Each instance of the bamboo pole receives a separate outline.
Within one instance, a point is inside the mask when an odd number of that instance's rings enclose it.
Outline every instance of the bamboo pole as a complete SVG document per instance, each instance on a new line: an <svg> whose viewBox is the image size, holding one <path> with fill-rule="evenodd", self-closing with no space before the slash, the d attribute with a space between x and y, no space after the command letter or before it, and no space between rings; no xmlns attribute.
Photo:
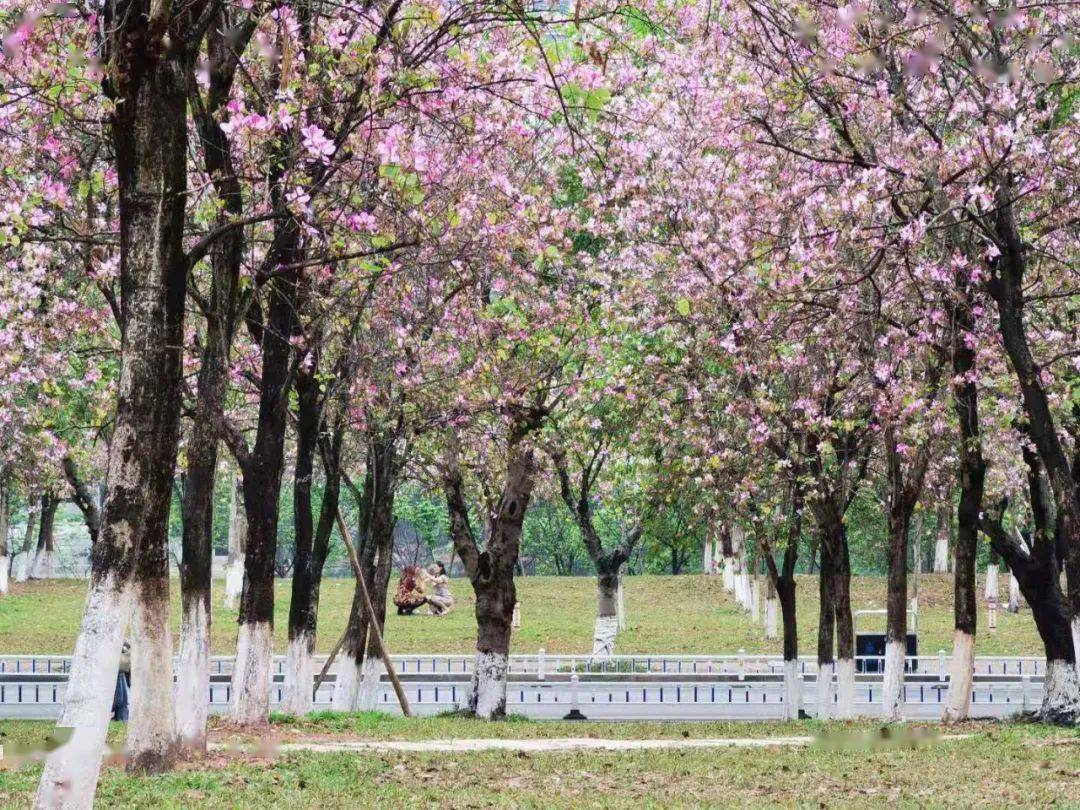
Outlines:
<svg viewBox="0 0 1080 810"><path fill-rule="evenodd" d="M313 698L326 678L330 668L333 663L343 644L347 635L347 629L335 645L322 669L315 679L313 691Z"/></svg>
<svg viewBox="0 0 1080 810"><path fill-rule="evenodd" d="M336 514L338 526L348 553L353 570L359 585L369 619L368 625L378 648L380 655L393 686L404 716L409 717L413 716L406 697L382 638L356 550L352 542L351 536L339 508Z"/></svg>

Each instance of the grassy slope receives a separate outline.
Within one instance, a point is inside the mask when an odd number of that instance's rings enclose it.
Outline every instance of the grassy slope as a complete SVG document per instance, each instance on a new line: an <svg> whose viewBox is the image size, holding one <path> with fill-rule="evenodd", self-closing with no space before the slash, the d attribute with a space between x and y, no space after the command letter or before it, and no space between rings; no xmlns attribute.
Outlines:
<svg viewBox="0 0 1080 810"><path fill-rule="evenodd" d="M1040 806L1076 800L1075 787L1080 776L1080 733L1032 726L982 724L956 729L973 735L968 739L916 746L905 740L880 741L877 725L755 724L558 724L515 722L494 725L452 718L411 721L378 719L368 715L338 721L338 728L319 722L305 724L309 732L345 731L358 738L413 737L544 736L766 736L831 732L824 742L808 748L727 749L624 752L421 754L289 754L267 759L251 755L219 754L205 761L184 763L177 772L151 778L131 777L115 766L105 769L98 792L98 806L151 807L279 807L432 806L603 807L875 805L893 801L907 806ZM39 771L35 766L0 772L0 807L28 807ZM44 724L7 724L7 739L38 739ZM848 732L844 745L836 738Z"/></svg>
<svg viewBox="0 0 1080 810"><path fill-rule="evenodd" d="M655 576L629 577L626 581L627 631L618 637L617 652L717 653L746 649L749 653L780 652L780 641L769 641L722 591L719 577L685 576L677 577ZM524 627L515 631L514 649L531 653L542 647L552 653L590 652L596 588L591 578L524 577L517 580ZM83 605L85 582L70 580L13 584L10 596L0 599L0 653L68 653L72 648ZM452 586L459 604L452 616L435 618L426 615L399 617L390 609L386 642L394 652L469 652L475 640L474 602L468 581L456 580ZM951 578L938 575L922 575L920 583L920 649L926 655L952 646ZM1016 616L1000 614L998 631L980 633L978 652L986 653L1040 654L1041 646L1028 610ZM318 648L326 652L343 632L352 596L352 581L328 579L322 589ZM798 589L801 652L812 655L816 648L817 600L816 577L800 577ZM214 593L213 646L216 653L229 653L235 640L235 612L222 608L220 590ZM881 608L884 603L884 578L860 577L853 581L853 608ZM290 582L278 581L276 605L276 646L284 650ZM173 582L174 627L178 626L178 595ZM883 626L882 617L871 617L866 627ZM980 610L980 623L985 626L985 610Z"/></svg>

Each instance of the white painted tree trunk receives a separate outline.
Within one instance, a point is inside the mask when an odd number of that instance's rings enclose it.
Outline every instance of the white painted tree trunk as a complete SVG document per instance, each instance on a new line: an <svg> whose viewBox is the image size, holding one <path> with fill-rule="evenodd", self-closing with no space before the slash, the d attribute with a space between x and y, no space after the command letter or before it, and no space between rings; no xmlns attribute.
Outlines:
<svg viewBox="0 0 1080 810"><path fill-rule="evenodd" d="M619 575L617 594L616 592L616 607L618 627L619 632L625 630L626 626L624 602L624 596L623 577L621 571Z"/></svg>
<svg viewBox="0 0 1080 810"><path fill-rule="evenodd" d="M836 670L837 682L836 689L837 699L835 716L839 719L850 719L855 717L855 661L851 659L841 659L836 660Z"/></svg>
<svg viewBox="0 0 1080 810"><path fill-rule="evenodd" d="M228 540L228 555L225 574L224 604L227 609L236 609L242 591L244 574L247 525L239 481L234 476L234 484L231 498Z"/></svg>
<svg viewBox="0 0 1080 810"><path fill-rule="evenodd" d="M9 529L9 498L7 486L0 485L0 596L7 595L9 588L9 572L10 564L8 535Z"/></svg>
<svg viewBox="0 0 1080 810"><path fill-rule="evenodd" d="M938 531L935 542L934 563L934 573L948 573L949 567L949 526L947 522L939 525Z"/></svg>
<svg viewBox="0 0 1080 810"><path fill-rule="evenodd" d="M42 549L36 551L34 556L30 574L30 579L49 579L54 577L56 565L56 552Z"/></svg>
<svg viewBox="0 0 1080 810"><path fill-rule="evenodd" d="M949 672L949 686L943 718L943 722L959 722L967 719L969 714L974 671L975 643L975 636L957 629L954 635L954 647Z"/></svg>
<svg viewBox="0 0 1080 810"><path fill-rule="evenodd" d="M1043 700L1039 712L1040 718L1044 721L1075 724L1080 718L1080 676L1074 663L1063 660L1047 660L1046 665L1046 674L1044 679Z"/></svg>
<svg viewBox="0 0 1080 810"><path fill-rule="evenodd" d="M714 573L713 568L714 552L715 540L710 537L705 538L703 550L703 574L710 575Z"/></svg>
<svg viewBox="0 0 1080 810"><path fill-rule="evenodd" d="M761 615L762 591L760 577L754 577L752 581L750 597L750 610L752 620L756 623L760 621Z"/></svg>
<svg viewBox="0 0 1080 810"><path fill-rule="evenodd" d="M157 581L134 584L135 597L132 619L130 718L126 743L126 752L131 765L140 769L157 771L171 763L176 754L176 709L173 673L169 594L166 579L163 591L156 589L163 584Z"/></svg>
<svg viewBox="0 0 1080 810"><path fill-rule="evenodd" d="M241 554L235 560L227 562L226 569L224 597L224 606L228 609L233 610L237 608L242 591L245 561L245 555Z"/></svg>
<svg viewBox="0 0 1080 810"><path fill-rule="evenodd" d="M723 560L723 587L725 591L730 592L734 590L735 584L734 557L725 557Z"/></svg>
<svg viewBox="0 0 1080 810"><path fill-rule="evenodd" d="M802 702L801 696L802 686L802 679L799 670L799 662L795 660L785 660L784 665L784 720L798 720Z"/></svg>
<svg viewBox="0 0 1080 810"><path fill-rule="evenodd" d="M474 707L475 715L479 718L489 720L496 719L505 714L508 658L507 654L488 652L477 652L474 663L473 684L473 693L470 698L470 702Z"/></svg>
<svg viewBox="0 0 1080 810"><path fill-rule="evenodd" d="M185 607L181 622L179 660L176 693L176 729L180 744L184 748L205 752L207 722L209 710L210 646L210 618L202 599L193 599Z"/></svg>
<svg viewBox="0 0 1080 810"><path fill-rule="evenodd" d="M835 715L836 708L835 704L836 688L834 678L833 665L827 664L819 667L816 685L816 706L818 719L829 719Z"/></svg>
<svg viewBox="0 0 1080 810"><path fill-rule="evenodd" d="M70 741L48 753L33 807L51 810L58 808L92 808L110 716L124 636L130 615L132 596L130 585L118 583L113 574L100 581L91 583L72 659L63 708L56 727L60 733L71 730Z"/></svg>
<svg viewBox="0 0 1080 810"><path fill-rule="evenodd" d="M359 694L360 686L363 680L363 665L357 663L354 657L350 655L346 655L339 658L332 701L333 710L339 712L346 712L355 711L359 701Z"/></svg>
<svg viewBox="0 0 1080 810"><path fill-rule="evenodd" d="M750 574L744 570L740 576L740 586L742 597L742 604L745 611L752 612L753 608L753 592Z"/></svg>
<svg viewBox="0 0 1080 810"><path fill-rule="evenodd" d="M313 711L314 659L314 640L309 633L303 632L288 642L284 679L283 698L280 710L284 713L300 717Z"/></svg>
<svg viewBox="0 0 1080 810"><path fill-rule="evenodd" d="M29 556L27 552L20 552L15 556L13 565L14 579L15 583L25 583L29 578L29 571L30 567L29 560Z"/></svg>
<svg viewBox="0 0 1080 810"><path fill-rule="evenodd" d="M988 601L998 601L999 595L999 566L995 562L987 565L985 588L985 599Z"/></svg>
<svg viewBox="0 0 1080 810"><path fill-rule="evenodd" d="M1080 615L1073 617L1071 624L1071 630L1074 647L1074 652L1076 659L1078 672L1080 672Z"/></svg>
<svg viewBox="0 0 1080 810"><path fill-rule="evenodd" d="M774 597L766 600L764 625L767 639L778 639L778 624L779 604L778 599Z"/></svg>
<svg viewBox="0 0 1080 810"><path fill-rule="evenodd" d="M272 626L268 621L256 622L246 622L239 625L236 660L231 685L231 721L239 725L250 726L264 725L268 722L272 668Z"/></svg>
<svg viewBox="0 0 1080 810"><path fill-rule="evenodd" d="M1021 595L1018 580L1010 572L1009 579L1009 596L1008 611L1014 614L1018 613L1020 608L1020 599Z"/></svg>
<svg viewBox="0 0 1080 810"><path fill-rule="evenodd" d="M356 710L370 712L377 709L384 667L380 660L371 656L367 656L362 667L361 680L359 686Z"/></svg>
<svg viewBox="0 0 1080 810"><path fill-rule="evenodd" d="M24 532L24 537L22 551L15 557L15 572L14 576L17 583L22 583L27 581L30 575L31 565L31 550L33 542L36 519L36 514L31 507L28 511Z"/></svg>
<svg viewBox="0 0 1080 810"><path fill-rule="evenodd" d="M882 691L882 709L883 717L889 721L898 721L902 718L904 681L904 669L906 649L905 642L898 640L891 640L886 645Z"/></svg>
<svg viewBox="0 0 1080 810"><path fill-rule="evenodd" d="M594 642L592 658L601 661L608 660L613 654L618 628L618 620L616 616L597 616L594 625Z"/></svg>

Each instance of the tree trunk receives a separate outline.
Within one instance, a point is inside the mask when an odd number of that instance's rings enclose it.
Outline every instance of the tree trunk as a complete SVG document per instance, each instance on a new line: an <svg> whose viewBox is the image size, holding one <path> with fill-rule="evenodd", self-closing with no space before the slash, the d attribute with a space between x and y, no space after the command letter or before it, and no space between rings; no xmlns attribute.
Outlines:
<svg viewBox="0 0 1080 810"><path fill-rule="evenodd" d="M850 581L851 575L846 530L841 523L839 529L839 549L832 562L834 583L832 591L836 625L837 659L837 711L836 716L840 719L848 719L854 716L855 674L855 655L853 623L850 594Z"/></svg>
<svg viewBox="0 0 1080 810"><path fill-rule="evenodd" d="M236 609L242 591L245 555L247 540L247 523L243 503L242 480L234 475L232 483L230 505L230 518L228 536L228 554L225 573L224 606L228 609Z"/></svg>
<svg viewBox="0 0 1080 810"><path fill-rule="evenodd" d="M1000 184L993 222L996 237L1002 246L1001 255L995 260L987 287L997 305L999 330L1021 392L1026 421L1025 429L1036 449L1050 486L1056 514L1056 545L1064 548L1068 590L1068 616L1072 631L1080 639L1080 476L1074 475L1056 426L1049 398L1044 386L1042 370L1032 354L1025 326L1025 298L1026 246L1017 226L1012 204L1016 192L1008 181Z"/></svg>
<svg viewBox="0 0 1080 810"><path fill-rule="evenodd" d="M597 563L597 613L594 626L594 638L592 656L593 660L604 661L612 656L618 631L617 596L619 584L619 565L613 566L610 560L604 560Z"/></svg>
<svg viewBox="0 0 1080 810"><path fill-rule="evenodd" d="M890 504L888 524L889 537L886 612L886 644L882 690L882 701L883 715L886 720L899 721L902 716L907 627L907 550L912 504L898 502ZM902 493L891 493L891 497L898 501L904 501Z"/></svg>
<svg viewBox="0 0 1080 810"><path fill-rule="evenodd" d="M55 516L60 500L50 492L41 496L41 504L37 546L30 574L30 579L47 579L54 577L56 556L54 541L54 532Z"/></svg>
<svg viewBox="0 0 1080 810"><path fill-rule="evenodd" d="M188 266L183 251L187 169L186 106L193 61L185 46L164 47L162 36L183 43L201 3L164 11L170 31L135 10L114 20L112 3L106 6L108 86L115 99L111 130L119 196L121 307L121 368L113 433L109 450L108 494L103 513L101 535L93 550L89 588L58 727L74 729L69 742L48 754L35 800L36 808L92 806L124 635L134 598L142 604L136 616L132 676L136 685L127 748L132 766L155 771L168 765L175 746L171 664L162 669L156 654L168 645L167 523L178 439L182 335Z"/></svg>
<svg viewBox="0 0 1080 810"><path fill-rule="evenodd" d="M225 232L211 250L211 285L205 314L206 330L201 352L195 411L192 422L183 510L184 526L181 574L182 609L180 659L178 678L178 728L182 745L198 751L205 751L209 672L213 551L212 540L215 485L218 459L218 429L229 387L229 360L238 318L236 311L245 240L241 228ZM238 61L255 26L246 24L230 28L222 10L218 8L207 32L206 56L207 86L206 96L197 91L192 94L192 111L201 144L205 171L214 186L221 207L215 222L219 228L243 215L242 189L233 165L231 146L219 115L229 96ZM237 491L233 484L229 558L226 574L225 605L233 609L242 590L243 562L233 554Z"/></svg>
<svg viewBox="0 0 1080 810"><path fill-rule="evenodd" d="M18 564L15 568L15 582L20 583L28 580L30 572L32 558L31 554L37 521L37 514L33 507L33 500L28 497L27 510L27 518L24 533L24 537L22 549L18 556Z"/></svg>
<svg viewBox="0 0 1080 810"><path fill-rule="evenodd" d="M1055 540L1051 534L1050 524L1051 504L1043 482L1040 457L1025 445L1022 452L1028 471L1029 492L1035 527L1033 541L1029 544L1008 535L1001 524L1006 501L995 519L984 515L980 520L980 527L990 540L994 550L1004 558L1030 607L1037 627L1044 644L1046 663L1042 706L1036 715L1040 721L1073 726L1080 721L1080 682L1076 668L1076 657L1067 600L1060 587Z"/></svg>
<svg viewBox="0 0 1080 810"><path fill-rule="evenodd" d="M1018 614L1020 609L1020 590L1018 581L1015 576L1010 571L1009 578L1009 593L1008 612L1012 614Z"/></svg>
<svg viewBox="0 0 1080 810"><path fill-rule="evenodd" d="M802 675L799 671L798 652L798 636L796 612L796 583L793 575L784 575L779 578L776 584L776 591L783 620L783 641L785 709L785 719L792 720L798 719L801 702ZM828 711L822 708L825 704L819 704L819 716L828 717ZM827 676L831 682L831 670ZM818 694L820 700L821 692L820 688ZM827 695L832 693L827 690Z"/></svg>
<svg viewBox="0 0 1080 810"><path fill-rule="evenodd" d="M526 432L539 424L513 425L505 481L500 500L491 518L491 535L483 551L477 549L469 523L461 474L453 457L444 478L452 540L468 574L476 597L477 638L475 663L467 709L479 718L491 720L504 718L506 706L506 676L510 644L512 615L516 597L513 573L519 550L522 525L532 491L534 467L532 450L522 450L519 443Z"/></svg>
<svg viewBox="0 0 1080 810"><path fill-rule="evenodd" d="M1000 565L998 556L995 552L991 552L987 566L985 580L984 597L987 602L992 602L997 603L999 600L1000 589L999 584L999 575Z"/></svg>
<svg viewBox="0 0 1080 810"><path fill-rule="evenodd" d="M819 533L821 537L819 544L819 618L817 659L818 663L817 696L818 719L826 719L832 717L835 710L835 686L833 676L835 668L834 648L836 619L835 614L835 600L833 592L835 581L833 558L831 548L833 544L825 539L825 531L835 531L835 527L823 527L819 525Z"/></svg>
<svg viewBox="0 0 1080 810"><path fill-rule="evenodd" d="M767 579L764 621L765 634L767 639L776 639L778 636L778 623L779 605L777 597L777 590L771 577Z"/></svg>
<svg viewBox="0 0 1080 810"><path fill-rule="evenodd" d="M62 466L67 481L73 492L73 499L83 515L89 533L91 546L95 544L100 531L101 515L99 506L92 490L80 477L75 462L68 454L62 460Z"/></svg>
<svg viewBox="0 0 1080 810"><path fill-rule="evenodd" d="M266 324L260 326L262 364L257 432L252 452L242 465L244 502L248 529L243 588L238 619L238 655L233 675L231 716L234 723L243 726L264 726L269 719L275 569L280 494L290 389L290 360L293 355L290 340L296 330L296 310L298 271L275 272L267 284L269 299ZM267 265L273 268L298 265L302 255L298 222L291 219L277 220ZM272 192L279 203L283 190L275 180Z"/></svg>
<svg viewBox="0 0 1080 810"><path fill-rule="evenodd" d="M377 644L368 624L374 619L381 630L385 625L386 595L392 560L394 525L394 502L400 463L395 433L372 433L369 439L367 465L360 509L359 553L362 572L376 616L368 616L359 583L355 584L353 597L334 697L335 711L374 710L383 671Z"/></svg>
<svg viewBox="0 0 1080 810"><path fill-rule="evenodd" d="M587 552L596 569L598 594L592 660L605 661L613 654L617 634L624 624L622 597L622 568L643 533L643 528L640 523L624 534L618 546L606 551L593 521L590 493L603 456L596 452L590 461L582 466L580 484L575 494L570 479L565 456L558 448L551 452L558 479L561 498L575 520ZM672 547L672 562L677 559L676 548ZM713 547L706 543L706 554L712 553Z"/></svg>
<svg viewBox="0 0 1080 810"><path fill-rule="evenodd" d="M322 576L340 498L340 460L343 426L337 425L329 440L324 443L324 456L325 480L318 524L314 528L312 549L305 566L294 565L293 588L289 619L289 645L283 711L298 715L307 714L313 707L314 648L316 639L318 611ZM298 503L294 509L298 514L305 504ZM306 509L311 509L309 492L306 499ZM297 539L299 543L300 535L298 526ZM298 588L298 580L304 581Z"/></svg>
<svg viewBox="0 0 1080 810"><path fill-rule="evenodd" d="M982 510L986 465L982 454L978 407L978 390L972 378L975 367L976 353L968 344L968 336L975 327L971 297L966 278L958 276L958 302L953 311L952 358L954 378L961 381L953 386L954 405L959 427L958 453L960 458L960 495L957 511L957 529L954 553L954 645L950 669L949 688L943 718L946 723L968 719L973 679L977 618L976 579L979 515Z"/></svg>
<svg viewBox="0 0 1080 810"><path fill-rule="evenodd" d="M312 495L315 456L322 417L319 390L315 377L318 355L315 351L312 361L298 371L294 387L297 401L296 436L293 488L294 545L285 675L281 712L298 716L306 715L312 709L313 683L314 623L310 621L314 572L312 566L315 535Z"/></svg>
<svg viewBox="0 0 1080 810"><path fill-rule="evenodd" d="M9 588L9 578L10 558L8 538L9 524L9 490L6 484L0 483L0 596L7 595Z"/></svg>
<svg viewBox="0 0 1080 810"><path fill-rule="evenodd" d="M205 752L209 699L213 509L218 455L218 443L214 415L222 409L228 386L228 371L225 359L224 338L214 319L209 319L198 380L196 416L192 421L182 506L183 526L181 562L180 566L181 616L179 665L177 676L177 728L181 745L194 751Z"/></svg>
<svg viewBox="0 0 1080 810"><path fill-rule="evenodd" d="M934 563L933 573L948 573L949 569L948 561L949 559L950 523L949 510L945 505L938 509L937 518L937 530L935 542Z"/></svg>

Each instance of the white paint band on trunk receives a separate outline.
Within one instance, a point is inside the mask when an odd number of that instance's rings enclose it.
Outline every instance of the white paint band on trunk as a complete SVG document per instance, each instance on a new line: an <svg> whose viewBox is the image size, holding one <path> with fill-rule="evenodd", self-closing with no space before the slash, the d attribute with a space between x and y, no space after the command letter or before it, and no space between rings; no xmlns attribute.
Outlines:
<svg viewBox="0 0 1080 810"><path fill-rule="evenodd" d="M886 645L882 689L882 714L885 719L891 721L900 721L903 712L904 671L906 648L904 641L898 640L889 640Z"/></svg>
<svg viewBox="0 0 1080 810"><path fill-rule="evenodd" d="M834 677L835 664L831 662L819 663L816 685L816 710L818 719L829 719L835 715L835 697L836 693Z"/></svg>
<svg viewBox="0 0 1080 810"><path fill-rule="evenodd" d="M784 675L784 720L797 720L802 706L802 681L798 660L785 660L783 665Z"/></svg>
<svg viewBox="0 0 1080 810"><path fill-rule="evenodd" d="M23 583L27 581L29 575L28 552L18 552L13 559L12 570L12 575L16 583Z"/></svg>
<svg viewBox="0 0 1080 810"><path fill-rule="evenodd" d="M129 585L119 585L111 574L101 583L91 584L71 663L71 668L62 711L57 726L59 730L72 729L70 741L48 753L34 803L34 808L92 808L111 711L124 635L129 621L132 595Z"/></svg>
<svg viewBox="0 0 1080 810"><path fill-rule="evenodd" d="M177 732L182 747L205 750L209 700L210 619L202 599L193 599L185 607L180 633L179 667L177 673L176 717Z"/></svg>
<svg viewBox="0 0 1080 810"><path fill-rule="evenodd" d="M1078 672L1080 674L1080 615L1076 615L1071 622L1071 630L1074 648L1074 655Z"/></svg>
<svg viewBox="0 0 1080 810"><path fill-rule="evenodd" d="M234 558L230 558L226 566L224 604L227 609L235 609L237 605L242 592L245 561L245 555L239 554Z"/></svg>
<svg viewBox="0 0 1080 810"><path fill-rule="evenodd" d="M943 717L944 722L959 722L967 719L969 714L974 672L975 635L958 630L954 634L954 646L949 668L949 685Z"/></svg>
<svg viewBox="0 0 1080 810"><path fill-rule="evenodd" d="M9 590L9 574L10 558L7 556L0 556L0 595L7 594Z"/></svg>
<svg viewBox="0 0 1080 810"><path fill-rule="evenodd" d="M992 600L997 601L999 594L999 566L996 564L987 564L984 596L987 601Z"/></svg>
<svg viewBox="0 0 1080 810"><path fill-rule="evenodd" d="M242 623L239 627L236 659L231 686L231 720L238 725L252 726L263 725L269 721L269 706L272 664L272 626L268 621Z"/></svg>
<svg viewBox="0 0 1080 810"><path fill-rule="evenodd" d="M616 637L619 629L617 616L597 616L594 625L594 643L592 655L593 660L607 660L613 655Z"/></svg>
<svg viewBox="0 0 1080 810"><path fill-rule="evenodd" d="M473 698L476 716L482 719L496 719L505 715L508 656L502 653L486 652L477 652L474 664L474 674L475 694Z"/></svg>
<svg viewBox="0 0 1080 810"><path fill-rule="evenodd" d="M850 719L855 716L855 670L856 664L854 660L849 658L839 658L836 662L836 693L837 697L835 717L839 719Z"/></svg>
<svg viewBox="0 0 1080 810"><path fill-rule="evenodd" d="M280 711L295 716L303 716L311 712L313 708L312 694L314 677L313 639L309 633L303 631L288 642L284 678L283 699Z"/></svg>
<svg viewBox="0 0 1080 810"><path fill-rule="evenodd" d="M173 650L170 623L169 595L166 580L164 589L158 581L136 585L132 617L130 718L125 746L127 757L138 767L158 768L171 766L177 746L175 690L173 679Z"/></svg>
<svg viewBox="0 0 1080 810"><path fill-rule="evenodd" d="M774 597L766 600L764 624L766 637L769 639L774 639L778 638L778 625L779 603L778 599Z"/></svg>
<svg viewBox="0 0 1080 810"><path fill-rule="evenodd" d="M1043 700L1039 712L1039 717L1042 721L1063 724L1074 724L1080 720L1080 680L1075 663L1062 660L1047 660L1043 689Z"/></svg>
<svg viewBox="0 0 1080 810"><path fill-rule="evenodd" d="M384 671L384 666L379 659L370 656L365 659L361 672L361 679L358 692L357 710L370 712L376 710Z"/></svg>
<svg viewBox="0 0 1080 810"><path fill-rule="evenodd" d="M362 662L358 662L354 656L343 654L339 659L339 664L336 671L336 677L332 701L334 711L341 712L348 712L355 711L358 704L360 684L362 680Z"/></svg>

